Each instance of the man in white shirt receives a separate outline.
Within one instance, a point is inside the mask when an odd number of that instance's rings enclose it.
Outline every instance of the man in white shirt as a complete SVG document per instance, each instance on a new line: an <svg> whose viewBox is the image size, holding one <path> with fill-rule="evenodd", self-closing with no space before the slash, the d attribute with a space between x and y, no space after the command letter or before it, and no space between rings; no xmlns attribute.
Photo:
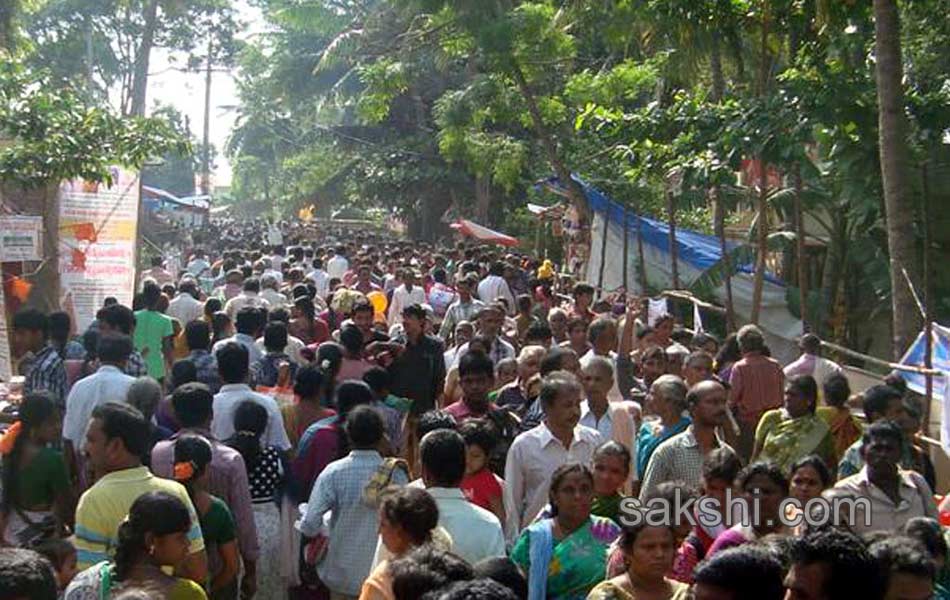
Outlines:
<svg viewBox="0 0 950 600"><path fill-rule="evenodd" d="M247 382L249 371L248 353L245 347L237 343L228 342L215 353L221 379L223 384L218 393L214 396L211 432L217 440L227 440L235 434L234 417L237 407L244 402L251 401L263 406L268 414L268 422L262 438L262 444L276 447L281 453L291 450L291 444L283 425L283 419L276 401L272 398L252 391Z"/></svg>
<svg viewBox="0 0 950 600"><path fill-rule="evenodd" d="M583 390L575 375L562 371L555 371L542 381L540 400L545 416L541 424L515 438L508 452L505 471L505 508L507 520L506 535L509 540L514 540L524 528L531 524L549 500L550 476L558 466L571 462L575 462L586 465L590 465L595 449L604 441L599 432L579 424L581 411L580 407Z"/></svg>
<svg viewBox="0 0 950 600"><path fill-rule="evenodd" d="M513 315L515 310L515 300L508 284L504 278L504 263L497 261L490 264L489 273L479 284L477 289L479 298L483 303L490 304L499 299L503 299L506 303L507 311L508 315Z"/></svg>
<svg viewBox="0 0 950 600"><path fill-rule="evenodd" d="M203 275L207 275L207 273L211 268L211 264L206 259L202 250L196 249L191 261L187 264L186 270L196 277L199 277Z"/></svg>
<svg viewBox="0 0 950 600"><path fill-rule="evenodd" d="M391 327L402 323L402 312L404 308L416 304L426 304L426 299L425 290L421 287L416 285L417 275L413 270L407 269L404 274L404 283L394 290L392 296L388 311L388 322Z"/></svg>
<svg viewBox="0 0 950 600"><path fill-rule="evenodd" d="M841 366L835 362L821 356L821 341L819 337L813 334L805 334L798 343L802 353L800 357L785 367L784 372L786 381L796 376L803 375L811 375L817 383L820 389L826 378L833 374L839 374L843 372Z"/></svg>
<svg viewBox="0 0 950 600"><path fill-rule="evenodd" d="M188 278L183 278L179 283L177 296L169 302L169 306L166 312L168 316L178 320L183 328L189 323L202 317L204 304L201 301L197 300L198 288L194 279Z"/></svg>
<svg viewBox="0 0 950 600"><path fill-rule="evenodd" d="M349 261L344 257L345 248L339 245L335 251L331 249L329 252L330 256L326 264L326 269L329 279L337 278L341 280L349 269Z"/></svg>
<svg viewBox="0 0 950 600"><path fill-rule="evenodd" d="M238 312L245 307L262 308L270 309L270 304L259 295L260 289L260 280L254 277L250 277L244 281L242 293L228 301L225 305L224 309L228 316L234 321Z"/></svg>
<svg viewBox="0 0 950 600"><path fill-rule="evenodd" d="M938 513L932 491L922 476L915 471L903 470L899 465L904 441L901 430L892 421L880 420L871 424L863 433L861 453L866 465L856 474L840 480L833 487L847 492L864 501L855 504L854 521L849 525L853 532L860 535L877 531L893 532L899 530L912 518L921 517L938 518Z"/></svg>
<svg viewBox="0 0 950 600"><path fill-rule="evenodd" d="M493 340L488 352L489 356L496 367L503 360L507 358L516 358L516 353L514 347L499 336L504 322L504 312L500 304L491 304L481 309L477 315L478 330L476 334ZM468 352L469 343L465 343L458 350L455 356L455 364Z"/></svg>
<svg viewBox="0 0 950 600"><path fill-rule="evenodd" d="M420 453L422 468L422 479L429 494L434 498L439 510L439 525L447 531L453 540L452 551L472 565L485 558L505 556L505 541L501 523L493 513L470 502L459 487L465 474L466 449L464 440L455 430L439 429L426 434L420 442Z"/></svg>
<svg viewBox="0 0 950 600"><path fill-rule="evenodd" d="M282 308L288 306L288 300L286 296L278 291L278 279L273 275L269 273L262 276L261 281L261 287L260 298L267 302L271 310Z"/></svg>
<svg viewBox="0 0 950 600"><path fill-rule="evenodd" d="M244 347L248 352L250 363L254 363L261 358L265 353L256 346L256 338L260 336L264 326L264 319L259 310L252 307L244 307L237 315L235 322L236 331L235 335L217 342L212 349L212 354L215 354L229 342L235 342Z"/></svg>
<svg viewBox="0 0 950 600"><path fill-rule="evenodd" d="M101 404L112 402L125 403L128 390L137 379L124 373L127 360L133 349L131 338L125 334L102 334L98 340L97 351L100 366L97 372L76 382L71 389L66 400L66 409L63 421L64 452L67 463L73 473L83 473L79 469L79 450L82 445L87 427L94 409Z"/></svg>
<svg viewBox="0 0 950 600"><path fill-rule="evenodd" d="M329 290L329 277L327 273L323 268L323 260L319 258L315 258L312 263L313 270L306 277L311 281L312 281L316 289L316 293L318 297L325 299Z"/></svg>
<svg viewBox="0 0 950 600"><path fill-rule="evenodd" d="M623 445L630 451L633 458L632 464L636 464L636 446L633 419L621 403L609 402L608 394L613 384L613 365L604 357L594 356L582 368L582 375L586 398L581 404L581 413L580 424L597 430L605 440L614 440Z"/></svg>

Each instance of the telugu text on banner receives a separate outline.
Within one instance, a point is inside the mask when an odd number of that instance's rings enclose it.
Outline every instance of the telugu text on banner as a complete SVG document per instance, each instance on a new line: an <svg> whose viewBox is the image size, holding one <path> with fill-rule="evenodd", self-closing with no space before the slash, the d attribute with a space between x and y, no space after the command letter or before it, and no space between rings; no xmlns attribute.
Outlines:
<svg viewBox="0 0 950 600"><path fill-rule="evenodd" d="M124 305L131 307L135 280L135 252L139 199L139 183L137 174L114 167L112 186L79 180L64 183L61 187L60 201L59 269L63 310L71 313L78 331L84 331L94 319L105 298L111 296Z"/></svg>

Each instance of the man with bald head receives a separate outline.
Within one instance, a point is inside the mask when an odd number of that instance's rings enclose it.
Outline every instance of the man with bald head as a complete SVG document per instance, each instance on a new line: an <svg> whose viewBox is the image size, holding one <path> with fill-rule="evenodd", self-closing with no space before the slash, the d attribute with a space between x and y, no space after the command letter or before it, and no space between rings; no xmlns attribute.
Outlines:
<svg viewBox="0 0 950 600"><path fill-rule="evenodd" d="M687 487L695 489L699 487L704 459L712 451L721 447L732 448L719 438L715 428L727 424L727 394L723 384L710 380L695 384L686 395L686 403L693 422L683 432L671 437L659 445L649 459L639 497L642 503L654 497L658 484L668 481L682 481Z"/></svg>

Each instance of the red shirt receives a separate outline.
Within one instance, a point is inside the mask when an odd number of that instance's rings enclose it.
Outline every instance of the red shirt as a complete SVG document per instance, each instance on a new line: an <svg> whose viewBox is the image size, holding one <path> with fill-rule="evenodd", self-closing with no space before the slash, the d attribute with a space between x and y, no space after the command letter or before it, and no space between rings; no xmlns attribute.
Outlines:
<svg viewBox="0 0 950 600"><path fill-rule="evenodd" d="M461 482L460 487L465 496L470 502L487 510L491 510L490 500L501 497L503 493L502 486L503 481L494 474L491 470L486 467L480 471L472 475L466 476Z"/></svg>
<svg viewBox="0 0 950 600"><path fill-rule="evenodd" d="M469 406L462 400L460 400L443 409L455 418L457 423L460 424L464 421L471 418L479 418L484 416L489 412L497 409L497 406L493 403L489 403L487 410L483 412L477 413L473 412Z"/></svg>

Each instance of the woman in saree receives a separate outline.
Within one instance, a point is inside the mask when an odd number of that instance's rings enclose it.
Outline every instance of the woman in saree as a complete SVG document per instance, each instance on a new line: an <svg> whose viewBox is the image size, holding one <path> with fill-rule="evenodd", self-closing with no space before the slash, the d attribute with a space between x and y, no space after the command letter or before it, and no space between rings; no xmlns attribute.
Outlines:
<svg viewBox="0 0 950 600"><path fill-rule="evenodd" d="M851 445L861 437L862 433L861 426L854 417L847 405L851 393L847 377L842 374L832 374L823 381L822 388L825 406L819 407L816 412L827 424L830 429L836 456L842 456Z"/></svg>
<svg viewBox="0 0 950 600"><path fill-rule="evenodd" d="M623 557L624 572L597 585L588 596L588 600L684 600L689 597L689 585L665 577L672 567L676 549L673 528L668 524L650 525L644 513L644 518L635 526L625 527L618 544Z"/></svg>
<svg viewBox="0 0 950 600"><path fill-rule="evenodd" d="M802 375L790 379L786 385L783 408L767 411L760 420L756 432L752 461L768 461L776 464L786 473L797 459L813 454L817 455L828 464L837 464L835 449L830 430L825 421L816 416L817 395L817 384L811 375Z"/></svg>
<svg viewBox="0 0 950 600"><path fill-rule="evenodd" d="M47 392L35 392L27 395L19 407L18 421L11 426L0 440L0 454L2 458L2 495L0 499L0 541L5 545L29 547L42 540L59 535L65 525L72 525L74 505L74 495L62 452L49 446L60 440L61 426L60 414Z"/></svg>
<svg viewBox="0 0 950 600"><path fill-rule="evenodd" d="M624 445L612 440L608 440L596 448L591 459L593 483L593 498L591 504L591 515L608 518L620 525L620 507L631 469L631 456L629 451ZM541 512L536 520L552 518L555 512L552 505L548 504Z"/></svg>
<svg viewBox="0 0 950 600"><path fill-rule="evenodd" d="M557 468L552 476L549 494L554 517L537 521L521 533L512 550L511 559L528 574L529 600L585 598L592 588L604 579L609 545L620 535L620 527L610 519L590 515L594 494L593 475L587 467L572 462Z"/></svg>
<svg viewBox="0 0 950 600"><path fill-rule="evenodd" d="M133 502L126 519L119 525L113 560L100 562L79 573L65 590L64 600L95 600L118 597L123 588L144 588L152 591L151 597L169 600L208 600L205 591L193 581L168 575L163 568L174 567L184 562L189 550L188 532L191 526L191 515L182 500L165 492L153 491L140 496Z"/></svg>

